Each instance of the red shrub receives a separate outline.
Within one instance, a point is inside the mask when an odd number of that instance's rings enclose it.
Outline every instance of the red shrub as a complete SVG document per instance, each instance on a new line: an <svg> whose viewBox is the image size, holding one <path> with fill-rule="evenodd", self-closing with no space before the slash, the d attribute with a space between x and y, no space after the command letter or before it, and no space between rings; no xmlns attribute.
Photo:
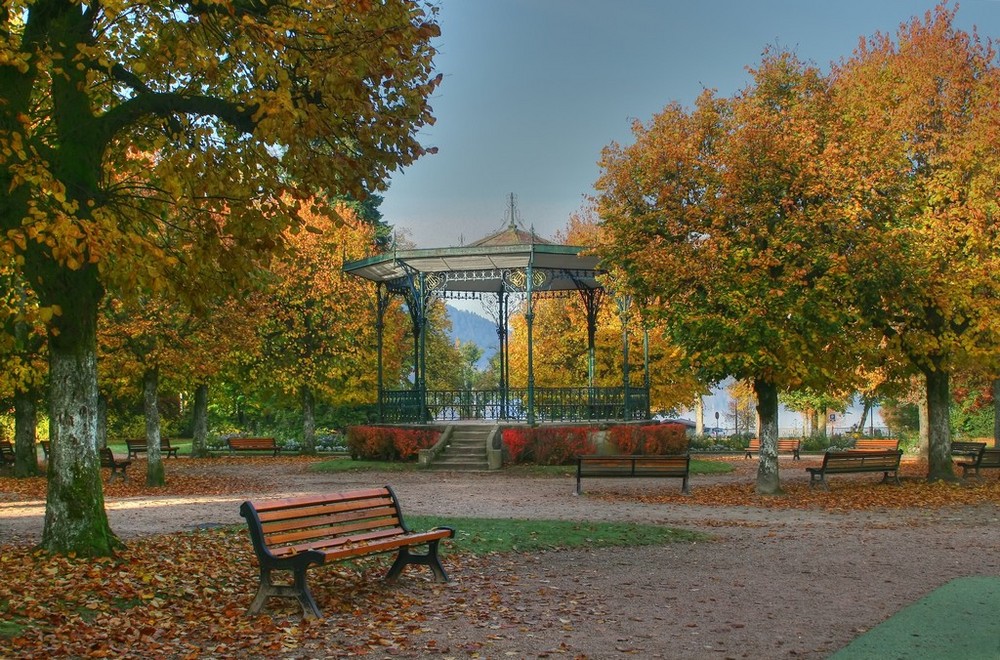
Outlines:
<svg viewBox="0 0 1000 660"><path fill-rule="evenodd" d="M532 439L529 435L530 430L518 429L504 429L502 435L502 440L505 447L509 463L513 464L528 461L528 455L525 451L528 449Z"/></svg>
<svg viewBox="0 0 1000 660"><path fill-rule="evenodd" d="M390 461L399 460L414 460L420 449L429 448L437 441L437 432L429 430L404 429L388 427L368 426L348 427L346 443L353 459Z"/></svg>
<svg viewBox="0 0 1000 660"><path fill-rule="evenodd" d="M611 427L608 432L608 441L616 448L618 453L623 455L642 454L652 455L683 454L688 450L688 441L685 428L678 424L653 424L644 426L622 425Z"/></svg>

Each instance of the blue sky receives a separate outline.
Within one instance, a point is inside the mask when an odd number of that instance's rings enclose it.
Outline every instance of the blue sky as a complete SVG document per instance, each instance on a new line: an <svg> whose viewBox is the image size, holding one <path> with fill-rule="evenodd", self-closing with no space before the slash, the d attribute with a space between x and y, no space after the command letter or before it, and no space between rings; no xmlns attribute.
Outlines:
<svg viewBox="0 0 1000 660"><path fill-rule="evenodd" d="M851 55L860 38L880 31L894 34L899 24L932 8L936 2L918 0L472 0L440 0L441 33L435 64L445 81L431 100L438 122L420 133L424 144L440 149L394 176L381 209L387 221L408 234L418 247L445 247L471 242L503 226L508 194L516 194L521 220L543 237L552 237L593 192L601 149L614 141L630 143L630 120L646 121L672 100L689 105L705 87L729 96L747 84L746 67L756 65L765 46L776 45L794 50L800 58L828 69L829 63ZM1000 0L965 0L959 4L957 25L969 31L976 25L982 36L1000 38Z"/></svg>

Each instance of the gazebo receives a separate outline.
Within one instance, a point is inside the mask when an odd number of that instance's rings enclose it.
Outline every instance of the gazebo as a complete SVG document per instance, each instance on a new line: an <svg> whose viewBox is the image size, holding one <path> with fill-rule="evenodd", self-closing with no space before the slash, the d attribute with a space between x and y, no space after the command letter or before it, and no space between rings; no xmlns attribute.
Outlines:
<svg viewBox="0 0 1000 660"><path fill-rule="evenodd" d="M642 386L630 385L627 321L633 307L630 297L614 297L623 325L622 387L595 387L595 344L598 310L607 293L598 277L603 273L597 257L587 254L587 247L553 244L518 226L511 195L510 223L498 233L463 247L399 250L344 264L344 271L375 283L377 300L378 412L381 422L413 423L478 419L520 421L535 425L536 421L631 420L649 418L649 377L648 342L644 342L644 374ZM495 303L500 369L497 389L428 391L426 384L426 332L429 306L434 299L485 300ZM579 295L585 307L588 327L588 382L577 387L539 388L534 384L533 327L535 303L540 298ZM404 298L412 323L413 349L413 385L407 390L385 390L382 359L384 316L393 295ZM523 305L527 336L527 387L510 388L508 332L510 313L519 305Z"/></svg>

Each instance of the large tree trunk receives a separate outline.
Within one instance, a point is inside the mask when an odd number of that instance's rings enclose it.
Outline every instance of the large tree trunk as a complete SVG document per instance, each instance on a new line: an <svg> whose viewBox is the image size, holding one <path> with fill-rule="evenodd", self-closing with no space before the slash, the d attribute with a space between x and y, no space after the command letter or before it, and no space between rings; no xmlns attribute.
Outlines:
<svg viewBox="0 0 1000 660"><path fill-rule="evenodd" d="M953 470L949 422L950 394L950 383L949 374L942 370L927 369L925 373L927 389L928 438L928 481L936 481L940 480L953 481L957 480Z"/></svg>
<svg viewBox="0 0 1000 660"><path fill-rule="evenodd" d="M107 400L105 396L99 393L98 398L97 438L97 447L102 448L107 446Z"/></svg>
<svg viewBox="0 0 1000 660"><path fill-rule="evenodd" d="M208 407L208 385L203 383L196 386L195 393L193 415L193 424L192 457L201 458L205 458L209 456L207 445Z"/></svg>
<svg viewBox="0 0 1000 660"><path fill-rule="evenodd" d="M695 404L695 425L696 423L695 432L696 436L704 436L704 402L702 396L699 395L696 399Z"/></svg>
<svg viewBox="0 0 1000 660"><path fill-rule="evenodd" d="M757 399L757 409L760 427L759 432L760 442L759 461L756 484L757 493L766 495L781 494L777 450L778 428L778 402L777 389L774 384L756 378L753 384Z"/></svg>
<svg viewBox="0 0 1000 660"><path fill-rule="evenodd" d="M38 395L34 390L26 391L19 389L15 389L14 399L15 417L14 447L15 457L14 476L20 478L37 476L41 474L38 462L36 438L37 416L36 400Z"/></svg>
<svg viewBox="0 0 1000 660"><path fill-rule="evenodd" d="M994 443L994 447L1000 448L1000 378L992 380L992 391L994 403L994 427L993 431Z"/></svg>
<svg viewBox="0 0 1000 660"><path fill-rule="evenodd" d="M311 389L304 384L301 389L301 393L303 413L303 445L300 453L311 455L316 455L315 425L314 408L314 398Z"/></svg>
<svg viewBox="0 0 1000 660"><path fill-rule="evenodd" d="M146 486L165 486L164 468L160 446L161 442L160 419L158 408L158 367L149 367L145 372L143 378L144 409L145 427L147 447L147 471Z"/></svg>
<svg viewBox="0 0 1000 660"><path fill-rule="evenodd" d="M50 551L64 554L75 553L81 556L109 556L121 545L110 529L105 511L96 440L97 400L96 322L97 298L90 298L81 291L74 301L67 295L58 334L49 334L50 422L51 453L49 458L46 512L42 537L42 547ZM70 275L67 279L74 279L79 272Z"/></svg>

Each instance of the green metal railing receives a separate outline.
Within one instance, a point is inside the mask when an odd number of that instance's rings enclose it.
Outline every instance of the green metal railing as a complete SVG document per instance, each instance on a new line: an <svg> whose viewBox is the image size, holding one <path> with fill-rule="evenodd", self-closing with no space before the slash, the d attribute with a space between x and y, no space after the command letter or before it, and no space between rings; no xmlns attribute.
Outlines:
<svg viewBox="0 0 1000 660"><path fill-rule="evenodd" d="M415 390L383 391L382 399L383 422L396 423L473 420L502 420L523 421L528 419L527 403L528 399L528 388L511 388L505 390L428 390L422 402L420 392ZM647 419L649 415L648 391L643 387L630 387L627 391L623 388L537 388L533 390L534 417L535 421L573 421L638 420Z"/></svg>

